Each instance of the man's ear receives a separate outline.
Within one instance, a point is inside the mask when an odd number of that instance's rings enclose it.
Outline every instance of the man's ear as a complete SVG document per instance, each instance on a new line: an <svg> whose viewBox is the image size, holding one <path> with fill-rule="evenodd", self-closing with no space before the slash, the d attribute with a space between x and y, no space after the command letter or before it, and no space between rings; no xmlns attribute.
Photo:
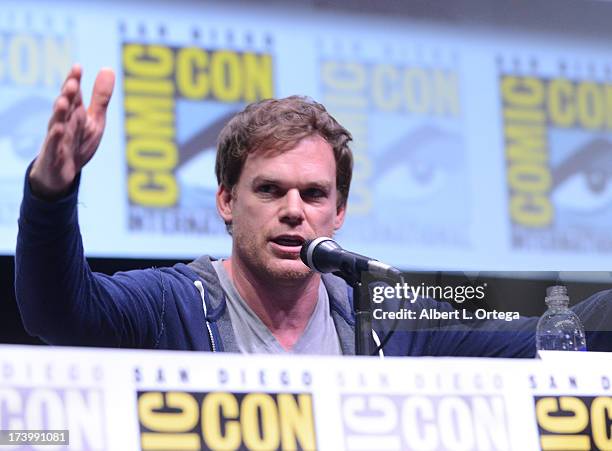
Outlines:
<svg viewBox="0 0 612 451"><path fill-rule="evenodd" d="M346 213L346 204L343 205L337 208L337 211L336 216L334 222L334 231L335 231L339 230L342 226L344 222Z"/></svg>
<svg viewBox="0 0 612 451"><path fill-rule="evenodd" d="M216 194L216 203L217 209L219 213L225 224L231 224L233 216L232 215L232 206L233 196L232 191L227 189L223 184L220 184Z"/></svg>

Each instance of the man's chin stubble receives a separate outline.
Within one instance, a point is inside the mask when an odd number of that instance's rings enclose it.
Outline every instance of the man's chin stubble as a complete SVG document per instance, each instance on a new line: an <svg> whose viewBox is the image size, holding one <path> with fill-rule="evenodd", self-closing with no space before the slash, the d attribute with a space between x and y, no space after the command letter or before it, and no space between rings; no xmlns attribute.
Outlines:
<svg viewBox="0 0 612 451"><path fill-rule="evenodd" d="M280 281L284 281L288 282L295 281L302 281L312 276L312 272L305 267L304 269L292 268L285 268L273 267L268 269L268 274L274 279Z"/></svg>

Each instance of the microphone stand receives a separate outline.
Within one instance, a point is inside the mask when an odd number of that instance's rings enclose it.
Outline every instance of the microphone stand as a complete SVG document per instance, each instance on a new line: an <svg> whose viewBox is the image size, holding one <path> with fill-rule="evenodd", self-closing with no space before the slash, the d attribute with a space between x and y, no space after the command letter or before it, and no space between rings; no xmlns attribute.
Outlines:
<svg viewBox="0 0 612 451"><path fill-rule="evenodd" d="M357 355L372 356L374 340L372 336L372 311L368 280L364 281L364 277L371 276L386 279L403 279L399 270L376 260L357 254L343 250L332 238L320 237L306 242L302 246L300 257L306 266L317 272L326 273L330 272L346 281L353 289L353 308L356 320L355 331L355 350ZM375 351L382 349L392 335L393 329L376 348ZM320 257L320 265L314 263L315 252L318 248L322 249Z"/></svg>
<svg viewBox="0 0 612 451"><path fill-rule="evenodd" d="M367 290L367 285L362 282L361 277L357 278L354 274L342 272L334 272L334 274L344 279L353 289L353 308L355 315L355 347L356 355L368 356L372 356L372 311L369 293L363 293L364 285Z"/></svg>
<svg viewBox="0 0 612 451"><path fill-rule="evenodd" d="M356 324L355 329L355 337L356 355L372 356L372 352L371 345L372 341L372 312L371 303L369 295L363 296L362 293L363 286L361 282L359 282L353 286L353 298Z"/></svg>

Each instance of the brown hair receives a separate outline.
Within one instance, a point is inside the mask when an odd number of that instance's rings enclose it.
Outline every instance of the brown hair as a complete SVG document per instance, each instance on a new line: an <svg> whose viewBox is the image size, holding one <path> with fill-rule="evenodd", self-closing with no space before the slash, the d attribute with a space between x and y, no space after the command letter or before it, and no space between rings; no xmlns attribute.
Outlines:
<svg viewBox="0 0 612 451"><path fill-rule="evenodd" d="M238 181L245 161L249 154L262 149L276 149L282 152L291 149L303 138L317 134L327 141L332 147L336 163L336 180L338 195L337 208L345 207L348 198L353 166L353 156L348 144L352 139L352 135L328 113L324 106L307 97L292 96L282 99L268 99L250 104L244 110L233 117L219 133L215 169L218 183L231 191Z"/></svg>

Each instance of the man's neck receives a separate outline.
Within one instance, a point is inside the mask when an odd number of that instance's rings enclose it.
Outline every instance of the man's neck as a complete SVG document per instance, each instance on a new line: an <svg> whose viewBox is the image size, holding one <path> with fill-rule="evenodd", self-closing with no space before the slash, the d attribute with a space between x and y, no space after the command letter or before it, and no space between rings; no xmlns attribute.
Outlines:
<svg viewBox="0 0 612 451"><path fill-rule="evenodd" d="M292 281L290 283L280 283L270 280L263 280L257 277L241 265L237 264L233 258L222 262L224 267L240 295L266 326L285 349L291 349L303 333L315 309L318 299L318 292L321 279L317 273L305 279Z"/></svg>

